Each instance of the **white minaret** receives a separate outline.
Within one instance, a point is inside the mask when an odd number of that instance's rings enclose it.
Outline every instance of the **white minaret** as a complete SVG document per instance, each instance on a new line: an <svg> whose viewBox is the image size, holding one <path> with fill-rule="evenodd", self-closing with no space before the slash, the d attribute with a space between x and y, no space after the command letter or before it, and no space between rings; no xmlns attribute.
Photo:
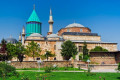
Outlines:
<svg viewBox="0 0 120 80"><path fill-rule="evenodd" d="M50 14L48 24L49 22L49 30L48 35L53 33L53 23L54 23L52 14L52 10L50 8Z"/></svg>
<svg viewBox="0 0 120 80"><path fill-rule="evenodd" d="M20 32L19 38L19 42L21 42L21 34Z"/></svg>
<svg viewBox="0 0 120 80"><path fill-rule="evenodd" d="M24 45L25 41L25 29L23 25L22 36L22 45Z"/></svg>

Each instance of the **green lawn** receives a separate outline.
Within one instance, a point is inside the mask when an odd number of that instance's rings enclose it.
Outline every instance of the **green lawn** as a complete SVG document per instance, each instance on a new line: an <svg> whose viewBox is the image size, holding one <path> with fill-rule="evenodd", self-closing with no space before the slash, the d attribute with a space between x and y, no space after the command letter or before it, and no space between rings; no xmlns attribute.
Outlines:
<svg viewBox="0 0 120 80"><path fill-rule="evenodd" d="M20 75L19 77L12 77L5 79L8 80L21 80L21 78L29 76L27 77L31 78L28 80L37 80L36 77L37 76L39 76L43 74L47 74L45 76L49 77L48 78L47 80L120 80L120 73L93 73L89 75L87 73L81 72L53 72L48 74L43 72L41 73L42 72L37 72L23 71L25 72L20 72L19 71ZM3 80L1 77L0 80ZM101 77L101 79L98 78ZM42 80L41 78L40 80ZM103 79L104 78L106 79Z"/></svg>
<svg viewBox="0 0 120 80"><path fill-rule="evenodd" d="M65 67L57 67L59 68L54 68L56 69L52 71L58 70L56 71L85 71L87 70L80 69L80 70L77 68ZM23 68L21 69L15 69L18 70L38 70L38 68ZM40 70L44 70L44 68L40 68Z"/></svg>

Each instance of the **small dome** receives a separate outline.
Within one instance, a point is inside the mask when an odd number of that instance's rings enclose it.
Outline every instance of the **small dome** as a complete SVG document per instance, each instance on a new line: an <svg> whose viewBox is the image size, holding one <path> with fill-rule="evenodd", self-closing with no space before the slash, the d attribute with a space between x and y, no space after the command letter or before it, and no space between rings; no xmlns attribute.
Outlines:
<svg viewBox="0 0 120 80"><path fill-rule="evenodd" d="M52 37L53 38L60 37L56 34L51 34L46 37L50 38Z"/></svg>
<svg viewBox="0 0 120 80"><path fill-rule="evenodd" d="M44 37L40 34L38 33L34 33L29 36L30 37Z"/></svg>
<svg viewBox="0 0 120 80"><path fill-rule="evenodd" d="M5 39L7 43L9 43L14 44L18 42L15 38L10 37L10 38Z"/></svg>
<svg viewBox="0 0 120 80"><path fill-rule="evenodd" d="M66 28L73 27L85 27L83 25L76 23L72 23L74 24L68 24L70 25L66 26Z"/></svg>

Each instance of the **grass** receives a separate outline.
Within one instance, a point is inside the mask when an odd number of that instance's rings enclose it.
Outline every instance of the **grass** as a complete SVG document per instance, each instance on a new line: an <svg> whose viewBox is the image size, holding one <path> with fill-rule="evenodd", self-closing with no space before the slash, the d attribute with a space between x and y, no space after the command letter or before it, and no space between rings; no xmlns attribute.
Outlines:
<svg viewBox="0 0 120 80"><path fill-rule="evenodd" d="M59 67L54 70L61 71L75 71L73 70L78 71L87 71L85 70L76 68L68 67ZM16 69L19 70L38 70L38 68L22 68L20 69ZM40 70L44 70L44 68L40 68Z"/></svg>
<svg viewBox="0 0 120 80"><path fill-rule="evenodd" d="M120 80L120 73L92 73L90 74L82 72L53 72L48 74L43 72L29 72L31 71L27 72L29 71L25 71L23 72L19 72L20 74L20 76L18 77L13 76L13 77L6 78L6 80L21 80L21 78L25 77L29 77L30 79L28 80L36 80L36 77L42 75L42 74L46 74L47 77L49 74L49 79L46 80ZM3 80L1 77L0 80Z"/></svg>

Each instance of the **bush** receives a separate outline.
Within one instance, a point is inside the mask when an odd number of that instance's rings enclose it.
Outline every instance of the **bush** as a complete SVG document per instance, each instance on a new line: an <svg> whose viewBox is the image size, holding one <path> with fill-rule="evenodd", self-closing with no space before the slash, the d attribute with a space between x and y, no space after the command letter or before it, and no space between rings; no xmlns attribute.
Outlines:
<svg viewBox="0 0 120 80"><path fill-rule="evenodd" d="M120 71L120 62L118 65L118 69L116 70Z"/></svg>
<svg viewBox="0 0 120 80"><path fill-rule="evenodd" d="M47 65L44 69L46 73L50 73L52 71L52 67L48 66Z"/></svg>
<svg viewBox="0 0 120 80"><path fill-rule="evenodd" d="M10 77L11 76L16 76L20 75L16 72L16 68L3 62L1 62L0 65L0 75L1 77L6 76Z"/></svg>

